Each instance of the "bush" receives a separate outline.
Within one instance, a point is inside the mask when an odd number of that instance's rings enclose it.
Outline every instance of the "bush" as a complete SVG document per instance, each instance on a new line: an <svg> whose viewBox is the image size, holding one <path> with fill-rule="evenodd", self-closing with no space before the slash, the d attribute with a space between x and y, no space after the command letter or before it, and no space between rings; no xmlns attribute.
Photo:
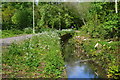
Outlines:
<svg viewBox="0 0 120 80"><path fill-rule="evenodd" d="M31 34L33 31L33 29L29 27L24 29L24 33Z"/></svg>
<svg viewBox="0 0 120 80"><path fill-rule="evenodd" d="M13 23L17 25L15 28L22 29L27 27L32 26L32 11L28 9L24 9L16 11L16 13L11 17L13 18L11 18Z"/></svg>

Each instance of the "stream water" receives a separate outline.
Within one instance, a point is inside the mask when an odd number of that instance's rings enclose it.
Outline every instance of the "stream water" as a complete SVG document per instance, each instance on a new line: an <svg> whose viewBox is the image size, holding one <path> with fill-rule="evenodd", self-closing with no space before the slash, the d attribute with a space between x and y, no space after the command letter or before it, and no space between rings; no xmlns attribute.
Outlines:
<svg viewBox="0 0 120 80"><path fill-rule="evenodd" d="M101 67L94 63L95 62L91 60L87 60L84 58L81 59L82 55L81 54L80 56L81 52L80 50L76 48L74 43L70 43L69 41L63 44L65 45L62 46L63 50L62 48L63 52L64 58L66 65L65 64L67 76L69 78L106 78L105 73L105 72Z"/></svg>
<svg viewBox="0 0 120 80"><path fill-rule="evenodd" d="M66 70L67 68L67 74L68 78L98 78L98 76L94 73L90 67L89 63L76 63L72 62L74 63L68 64L67 64L66 68L67 66Z"/></svg>

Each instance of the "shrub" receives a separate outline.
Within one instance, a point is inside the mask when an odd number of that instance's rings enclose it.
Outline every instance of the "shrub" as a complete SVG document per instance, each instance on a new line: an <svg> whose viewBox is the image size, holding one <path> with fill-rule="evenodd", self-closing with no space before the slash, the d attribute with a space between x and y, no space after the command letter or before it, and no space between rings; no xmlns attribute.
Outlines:
<svg viewBox="0 0 120 80"><path fill-rule="evenodd" d="M33 32L33 29L29 27L27 28L25 28L24 31L25 33L30 34Z"/></svg>

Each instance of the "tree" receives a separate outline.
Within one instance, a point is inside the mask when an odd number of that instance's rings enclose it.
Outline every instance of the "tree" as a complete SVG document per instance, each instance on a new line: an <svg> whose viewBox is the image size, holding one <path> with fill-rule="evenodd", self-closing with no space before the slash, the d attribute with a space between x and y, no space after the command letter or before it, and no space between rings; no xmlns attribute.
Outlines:
<svg viewBox="0 0 120 80"><path fill-rule="evenodd" d="M32 7L32 3L30 2L6 2L8 3L4 2L2 4L2 21L3 27L2 25L3 28L1 29L10 29L15 28L20 29L24 29L22 25L22 23L24 22L20 21L23 22L18 24L20 25L16 24L13 24L17 22L17 20L15 22L15 18L14 16L14 20L12 19L14 15L15 16L17 16L16 20L17 18L18 20L18 16L21 20L22 19L22 15L21 14L25 13L24 9L25 11L26 9L26 14L27 12L26 16L23 17L27 17L28 15L30 22L32 21L32 10L33 12L31 5ZM25 23L28 25L28 24L31 25L33 24L31 23ZM26 27L27 27L27 26L23 26ZM21 16L21 18L19 17ZM31 21L30 19L31 17ZM31 27L30 25L29 27Z"/></svg>
<svg viewBox="0 0 120 80"><path fill-rule="evenodd" d="M39 10L34 12L37 12L35 14L40 16L37 16L37 17L35 21L37 21L37 26L41 28L46 26L47 27L58 29L60 29L60 25L58 24L62 24L61 27L62 28L67 28L71 25L73 21L72 22L72 18L69 14L66 8L62 6L61 7L62 3L56 4L58 3L42 3L44 4L39 4L38 6L39 8L35 10Z"/></svg>
<svg viewBox="0 0 120 80"><path fill-rule="evenodd" d="M116 10L114 6L113 7L114 3L112 2L101 2L97 3L92 3L91 7L89 11L89 14L87 15L89 18L87 22L87 24L88 25L84 26L87 33L91 34L92 37L96 37L107 38L117 38L119 35L119 25L118 20L119 22L119 17L118 15L120 14L116 14Z"/></svg>
<svg viewBox="0 0 120 80"><path fill-rule="evenodd" d="M2 29L11 29L12 27L11 23L12 24L11 18L15 12L16 10L12 5L11 7L11 3L3 3L2 6Z"/></svg>
<svg viewBox="0 0 120 80"><path fill-rule="evenodd" d="M27 27L31 27L32 25L32 16L30 12L28 10L25 9L21 10L20 10L15 13L12 17L12 22L17 25L16 29L18 26L18 29L22 29Z"/></svg>
<svg viewBox="0 0 120 80"><path fill-rule="evenodd" d="M79 23L80 23L82 19L82 23L85 25L86 25L87 17L87 15L91 5L91 3L83 3L73 2L71 3L64 3L64 6L65 4L67 8L68 8L72 15L75 15L73 16L79 18ZM77 22L77 24L78 24L78 23Z"/></svg>

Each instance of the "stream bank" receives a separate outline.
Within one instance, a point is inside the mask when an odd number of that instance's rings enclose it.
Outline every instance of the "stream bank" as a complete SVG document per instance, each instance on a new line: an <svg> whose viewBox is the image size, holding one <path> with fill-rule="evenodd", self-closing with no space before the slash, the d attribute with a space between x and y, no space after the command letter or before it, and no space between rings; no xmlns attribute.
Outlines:
<svg viewBox="0 0 120 80"><path fill-rule="evenodd" d="M65 64L67 76L69 78L107 78L105 72L99 65L94 62L95 61L91 59L93 58L87 58L85 54L82 50L82 49L79 48L81 47L76 45L78 44L73 41L73 38L69 37L70 38L64 41L63 40L62 51L63 56L64 54L64 59L66 66Z"/></svg>
<svg viewBox="0 0 120 80"><path fill-rule="evenodd" d="M89 36L85 34L77 33L73 38L73 40L72 41L76 43L76 47L82 52L81 54L85 57L80 57L80 59L86 58L87 59L92 59L94 62L96 64L102 68L103 71L104 69L106 79L107 78L111 78L118 79L120 76L119 71L120 73L120 68L119 64L120 65L119 61L120 61L119 57L120 57L119 51L117 50L119 50L120 42L118 41L110 41L109 39L107 40L106 38L106 40L98 38L92 38Z"/></svg>

